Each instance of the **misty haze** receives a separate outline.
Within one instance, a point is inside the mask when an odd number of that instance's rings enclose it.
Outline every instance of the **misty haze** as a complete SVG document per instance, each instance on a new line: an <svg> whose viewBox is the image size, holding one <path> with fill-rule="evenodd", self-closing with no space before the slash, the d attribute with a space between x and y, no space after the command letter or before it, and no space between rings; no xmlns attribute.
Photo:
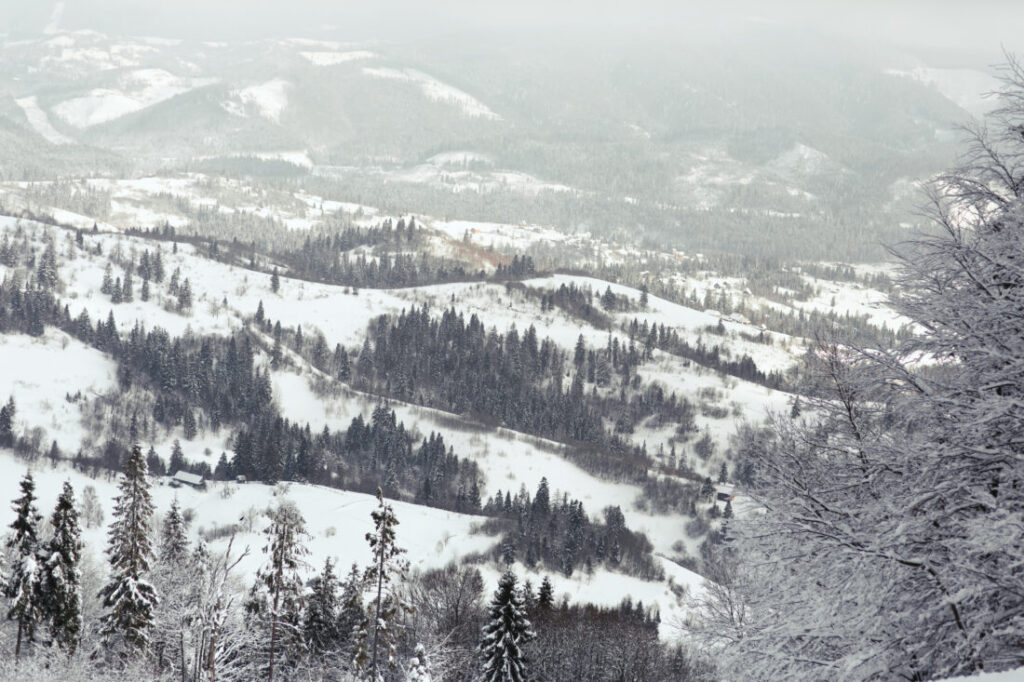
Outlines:
<svg viewBox="0 0 1024 682"><path fill-rule="evenodd" d="M1024 62L1024 5L1002 2L768 2L369 0L0 1L0 501L0 681L639 682L1024 680Z"/></svg>

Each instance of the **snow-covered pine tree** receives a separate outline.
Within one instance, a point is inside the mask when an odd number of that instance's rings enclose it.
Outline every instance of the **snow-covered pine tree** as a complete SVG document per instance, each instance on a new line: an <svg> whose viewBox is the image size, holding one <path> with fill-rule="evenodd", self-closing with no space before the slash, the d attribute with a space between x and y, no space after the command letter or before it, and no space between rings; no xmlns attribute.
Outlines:
<svg viewBox="0 0 1024 682"><path fill-rule="evenodd" d="M353 563L349 572L342 584L340 600L339 623L339 635L343 643L350 645L365 616L365 611L363 601L363 578L357 564Z"/></svg>
<svg viewBox="0 0 1024 682"><path fill-rule="evenodd" d="M54 644L71 655L76 651L80 640L83 624L82 611L80 562L82 545L73 488L69 482L65 482L50 521L53 531L53 536L47 546L42 578L43 610L49 623L50 635Z"/></svg>
<svg viewBox="0 0 1024 682"><path fill-rule="evenodd" d="M305 564L304 559L309 554L303 540L307 536L304 519L294 503L286 501L267 513L271 524L263 531L268 541L263 550L267 557L266 562L258 571L246 609L249 614L251 627L259 631L257 646L251 657L254 673L267 678L268 682L274 681L275 668L281 669L294 662L296 655L304 649L302 638L302 613L304 605L304 586L299 571Z"/></svg>
<svg viewBox="0 0 1024 682"><path fill-rule="evenodd" d="M112 522L109 529L107 554L111 569L109 582L99 591L103 606L110 610L101 618L101 634L107 651L123 658L147 653L150 641L150 633L154 620L154 610L159 601L155 588L148 580L153 553L150 532L150 523L154 509L149 488L146 463L141 448L136 444L127 460L115 502Z"/></svg>
<svg viewBox="0 0 1024 682"><path fill-rule="evenodd" d="M21 495L12 502L16 517L10 528L14 531L6 543L14 558L8 579L6 595L13 601L7 615L8 619L17 621L17 634L15 650L15 659L20 655L23 643L34 642L36 629L43 617L41 605L40 570L38 561L39 547L37 528L42 517L35 507L35 485L31 473L27 472L20 483Z"/></svg>
<svg viewBox="0 0 1024 682"><path fill-rule="evenodd" d="M487 682L524 682L527 678L527 662L522 647L534 638L535 634L516 586L516 576L508 571L501 578L488 610L488 621L483 630L480 646L482 661L482 681Z"/></svg>
<svg viewBox="0 0 1024 682"><path fill-rule="evenodd" d="M311 592L308 598L303 626L305 640L309 649L312 654L324 654L334 652L338 647L342 634L340 630L339 607L340 583L334 570L334 565L330 558L326 558L322 572L310 581Z"/></svg>
<svg viewBox="0 0 1024 682"><path fill-rule="evenodd" d="M16 413L16 406L13 395L12 395L4 406L0 408L0 447L11 447L14 442L14 421Z"/></svg>
<svg viewBox="0 0 1024 682"><path fill-rule="evenodd" d="M160 562L179 566L183 565L189 554L189 546L187 534L187 525L181 513L178 501L175 497L163 521L159 550Z"/></svg>
<svg viewBox="0 0 1024 682"><path fill-rule="evenodd" d="M159 560L153 572L153 582L162 598L160 608L156 611L152 639L158 670L168 665L175 669L184 669L186 665L186 634L196 599L196 588L200 572L204 569L201 556L190 556L185 522L181 514L177 498L175 498L163 520L158 551Z"/></svg>
<svg viewBox="0 0 1024 682"><path fill-rule="evenodd" d="M548 576L545 576L542 580L537 599L537 607L541 609L549 609L553 607L554 603L554 593L553 586Z"/></svg>
<svg viewBox="0 0 1024 682"><path fill-rule="evenodd" d="M363 577L364 585L372 589L374 594L362 623L356 633L356 642L354 662L358 670L368 673L370 679L376 681L384 667L393 668L398 664L395 657L399 631L398 612L406 607L398 592L396 583L404 583L408 569L408 562L401 557L406 551L397 546L395 528L399 523L391 505L385 503L382 490L377 488L378 509L371 513L375 531L365 534L373 555L373 563L367 567Z"/></svg>

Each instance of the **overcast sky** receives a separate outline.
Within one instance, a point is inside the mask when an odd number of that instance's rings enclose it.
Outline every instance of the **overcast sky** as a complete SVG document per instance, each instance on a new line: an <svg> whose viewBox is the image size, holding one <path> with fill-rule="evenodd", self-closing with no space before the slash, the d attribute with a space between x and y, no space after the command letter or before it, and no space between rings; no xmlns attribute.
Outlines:
<svg viewBox="0 0 1024 682"><path fill-rule="evenodd" d="M0 33L38 32L54 20L62 29L92 28L108 32L208 39L294 35L334 37L355 40L443 36L479 30L604 32L619 30L700 33L710 28L731 27L742 21L774 23L817 32L836 33L910 47L948 47L999 53L1001 44L1018 53L1024 51L1024 3L1007 0L865 0L836 2L832 0L545 0L273 0L27 0L0 0Z"/></svg>

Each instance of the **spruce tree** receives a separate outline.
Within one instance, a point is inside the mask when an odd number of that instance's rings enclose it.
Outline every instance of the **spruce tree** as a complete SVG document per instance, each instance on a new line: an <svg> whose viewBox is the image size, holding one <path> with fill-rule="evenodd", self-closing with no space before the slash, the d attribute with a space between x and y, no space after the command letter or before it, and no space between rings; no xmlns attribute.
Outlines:
<svg viewBox="0 0 1024 682"><path fill-rule="evenodd" d="M488 610L488 621L483 630L483 635L480 645L480 652L483 660L482 677L483 682L524 682L527 678L527 660L521 648L535 637L519 592L516 588L516 576L508 571L501 578L497 589Z"/></svg>
<svg viewBox="0 0 1024 682"><path fill-rule="evenodd" d="M51 640L70 655L74 653L79 643L83 624L82 613L80 560L82 545L73 488L69 482L65 482L50 521L54 534L47 547L47 554L43 568L42 584L44 612L49 623Z"/></svg>
<svg viewBox="0 0 1024 682"><path fill-rule="evenodd" d="M272 293L278 293L280 286L280 280L277 267L276 266L273 270L270 281Z"/></svg>
<svg viewBox="0 0 1024 682"><path fill-rule="evenodd" d="M153 262L153 278L157 283L161 283L163 281L165 272L162 257L162 249L158 247L156 251L155 258Z"/></svg>
<svg viewBox="0 0 1024 682"><path fill-rule="evenodd" d="M176 497L172 502L170 509L164 519L160 540L159 557L161 562L177 566L182 566L189 554L189 547L187 535L187 525L181 514L178 501Z"/></svg>
<svg viewBox="0 0 1024 682"><path fill-rule="evenodd" d="M539 591L537 601L538 608L545 609L551 609L554 603L554 595L553 586L548 576L545 576L542 581Z"/></svg>
<svg viewBox="0 0 1024 682"><path fill-rule="evenodd" d="M0 410L0 447L11 447L14 442L14 435L13 430L16 411L16 406L13 396L10 396L8 401Z"/></svg>
<svg viewBox="0 0 1024 682"><path fill-rule="evenodd" d="M405 550L397 546L395 528L399 523L391 506L384 501L382 490L377 488L378 509L371 513L375 531L365 534L373 555L373 562L364 572L364 584L373 589L374 595L362 624L357 632L355 663L358 669L367 672L370 679L376 680L385 665L383 653L386 649L386 666L392 668L396 665L395 653L399 633L397 619L399 611L403 606L393 583L403 581L408 570L408 563L401 558Z"/></svg>
<svg viewBox="0 0 1024 682"><path fill-rule="evenodd" d="M308 552L303 540L307 535L304 518L293 503L284 502L268 513L271 523L264 531L268 541L263 550L267 557L266 564L258 570L247 608L252 626L260 629L260 642L267 642L266 667L264 672L262 650L256 652L255 661L259 674L270 682L274 679L275 667L283 667L302 646L301 627L301 615L304 604L304 587L299 571Z"/></svg>
<svg viewBox="0 0 1024 682"><path fill-rule="evenodd" d="M112 521L108 534L108 557L111 567L110 580L100 593L102 604L109 611L101 618L101 634L108 651L126 657L147 652L154 618L154 610L159 601L155 588L148 580L153 553L149 530L154 508L150 494L146 462L140 447L136 444L127 460L115 502Z"/></svg>
<svg viewBox="0 0 1024 682"><path fill-rule="evenodd" d="M13 602L7 615L8 619L17 621L17 636L15 650L15 659L20 655L23 642L34 642L35 631L43 616L41 608L40 569L37 559L39 551L37 525L42 518L35 506L35 486L31 473L26 473L20 484L21 494L12 504L16 517L10 528L14 531L6 544L13 557L12 569L7 582L7 595Z"/></svg>
<svg viewBox="0 0 1024 682"><path fill-rule="evenodd" d="M356 633L357 628L361 625L365 615L365 611L363 603L363 576L354 562L342 586L340 601L340 610L338 620L339 634L342 644L350 642Z"/></svg>
<svg viewBox="0 0 1024 682"><path fill-rule="evenodd" d="M317 654L333 652L341 640L339 604L340 583L334 571L334 565L329 557L325 562L322 572L310 581L311 592L309 596L304 622L304 636L311 653Z"/></svg>

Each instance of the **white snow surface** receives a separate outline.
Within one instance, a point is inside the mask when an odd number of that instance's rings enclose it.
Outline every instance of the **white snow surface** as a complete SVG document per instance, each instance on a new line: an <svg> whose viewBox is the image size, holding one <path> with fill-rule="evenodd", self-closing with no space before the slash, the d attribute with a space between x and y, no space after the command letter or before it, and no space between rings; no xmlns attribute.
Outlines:
<svg viewBox="0 0 1024 682"><path fill-rule="evenodd" d="M411 68L397 69L385 67L364 67L363 73L372 77L411 83L417 85L421 91L428 99L451 104L459 108L467 117L500 120L501 117L471 95L459 89L444 83L427 74Z"/></svg>
<svg viewBox="0 0 1024 682"><path fill-rule="evenodd" d="M120 76L117 88L99 88L91 90L88 94L63 101L53 107L51 111L71 126L82 129L113 120L144 109L191 90L211 84L216 80L197 78L182 78L162 69L153 68L130 71Z"/></svg>
<svg viewBox="0 0 1024 682"><path fill-rule="evenodd" d="M941 682L1024 682L1024 668L1017 668L1019 669L993 673L984 673L979 675L966 677L949 678Z"/></svg>
<svg viewBox="0 0 1024 682"><path fill-rule="evenodd" d="M17 104L21 107L33 129L48 141L55 145L72 144L73 140L55 129L52 125L46 112L38 106L37 97L33 95L16 100Z"/></svg>
<svg viewBox="0 0 1024 682"><path fill-rule="evenodd" d="M371 59L377 56L375 52L364 50L354 50L345 52L329 51L303 51L299 54L313 64L319 66L332 66L353 61Z"/></svg>
<svg viewBox="0 0 1024 682"><path fill-rule="evenodd" d="M79 407L65 398L79 391L90 398L116 388L116 364L105 354L88 346L53 327L47 329L43 337L35 338L21 334L0 335L0 402L5 403L13 394L16 404L15 432L25 432L37 427L45 429L48 439L42 444L45 448L55 439L63 452L76 452L87 434L81 423Z"/></svg>
<svg viewBox="0 0 1024 682"><path fill-rule="evenodd" d="M234 93L246 107L252 106L263 117L275 122L279 122L282 114L288 104L288 90L291 84L279 77L265 82L248 86L234 92Z"/></svg>

